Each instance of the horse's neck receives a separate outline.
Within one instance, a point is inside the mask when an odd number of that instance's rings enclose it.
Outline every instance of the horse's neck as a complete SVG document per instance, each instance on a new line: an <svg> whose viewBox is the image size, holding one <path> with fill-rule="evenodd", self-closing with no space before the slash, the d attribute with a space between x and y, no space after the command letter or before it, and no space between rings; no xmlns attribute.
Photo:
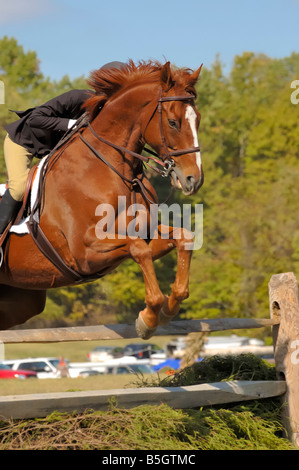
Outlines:
<svg viewBox="0 0 299 470"><path fill-rule="evenodd" d="M95 119L93 123L93 127L100 136L113 143L123 147L136 153L141 153L144 145L142 141L142 113L144 112L145 104L144 96L148 93L140 86L138 91L132 90L128 91L125 96L119 98L110 104L108 101L99 114ZM125 160L129 165L128 166L134 169L139 167L140 161L126 153ZM121 158L119 152L113 150L112 154L119 160ZM149 99L145 100L148 104Z"/></svg>

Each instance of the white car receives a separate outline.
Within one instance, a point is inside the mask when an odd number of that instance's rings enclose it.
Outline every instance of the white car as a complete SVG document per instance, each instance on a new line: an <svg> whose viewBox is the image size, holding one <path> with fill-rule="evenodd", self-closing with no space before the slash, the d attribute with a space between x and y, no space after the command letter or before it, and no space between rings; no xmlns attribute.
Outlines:
<svg viewBox="0 0 299 470"><path fill-rule="evenodd" d="M33 371L37 373L37 377L42 379L47 378L59 378L61 377L59 369L58 370L59 359L55 357L51 357L47 358L43 357L41 358L31 358L15 360L6 360L1 362L7 365L13 370L25 369ZM84 377L91 375L97 374L98 372L91 369L90 368L86 369L84 367L80 368L75 368L70 366L67 360L65 360L68 366L69 375L71 378Z"/></svg>
<svg viewBox="0 0 299 470"><path fill-rule="evenodd" d="M99 346L95 348L92 351L86 355L89 362L102 362L113 359L117 357L121 357L122 353L121 355L122 348L111 346Z"/></svg>

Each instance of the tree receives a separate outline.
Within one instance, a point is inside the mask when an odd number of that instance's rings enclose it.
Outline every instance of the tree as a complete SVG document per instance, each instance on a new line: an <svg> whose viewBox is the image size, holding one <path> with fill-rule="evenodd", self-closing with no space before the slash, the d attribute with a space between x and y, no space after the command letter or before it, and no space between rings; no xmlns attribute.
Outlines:
<svg viewBox="0 0 299 470"><path fill-rule="evenodd" d="M204 247L198 252L194 253L191 274L190 298L183 307L187 318L222 316L268 316L268 303L267 284L273 272L294 271L298 268L298 224L297 210L299 165L298 167L299 145L297 126L299 109L290 103L290 84L299 72L299 54L294 54L289 58L278 60L248 53L236 57L234 66L229 77L225 81L217 65L218 75L212 70L204 74L198 86L199 96L199 107L203 117L200 131L205 169L205 185L194 199L204 203ZM208 91L211 95L209 100L202 99L202 94Z"/></svg>

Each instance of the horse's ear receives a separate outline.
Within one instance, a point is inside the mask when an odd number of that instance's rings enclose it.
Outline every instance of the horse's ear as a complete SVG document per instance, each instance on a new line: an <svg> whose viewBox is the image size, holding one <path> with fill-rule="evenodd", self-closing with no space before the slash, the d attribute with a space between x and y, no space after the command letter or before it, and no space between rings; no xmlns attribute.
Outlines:
<svg viewBox="0 0 299 470"><path fill-rule="evenodd" d="M201 66L191 74L188 78L188 82L186 88L193 87L196 83L199 77L200 72L203 65L202 63Z"/></svg>
<svg viewBox="0 0 299 470"><path fill-rule="evenodd" d="M174 84L174 82L172 78L171 70L170 66L170 62L168 61L162 66L161 71L161 81L164 91L168 91Z"/></svg>

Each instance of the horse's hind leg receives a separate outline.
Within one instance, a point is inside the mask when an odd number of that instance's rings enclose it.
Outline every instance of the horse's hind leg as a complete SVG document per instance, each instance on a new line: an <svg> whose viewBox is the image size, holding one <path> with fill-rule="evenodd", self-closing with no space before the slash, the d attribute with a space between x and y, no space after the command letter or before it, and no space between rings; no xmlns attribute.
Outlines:
<svg viewBox="0 0 299 470"><path fill-rule="evenodd" d="M25 322L30 318L40 313L44 310L46 298L46 291L42 290L28 290L0 284L0 329L3 330L7 329Z"/></svg>

